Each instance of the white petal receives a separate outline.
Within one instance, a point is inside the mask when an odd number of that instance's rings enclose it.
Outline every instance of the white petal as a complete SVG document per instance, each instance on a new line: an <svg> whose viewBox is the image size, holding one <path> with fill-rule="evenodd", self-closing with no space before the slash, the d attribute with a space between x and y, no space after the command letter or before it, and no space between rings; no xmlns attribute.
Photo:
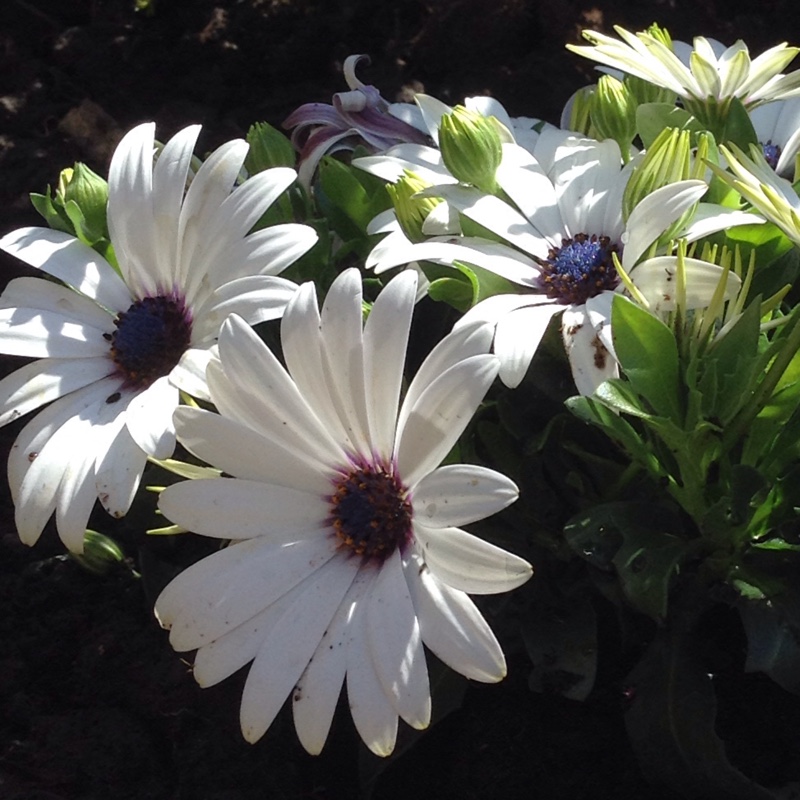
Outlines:
<svg viewBox="0 0 800 800"><path fill-rule="evenodd" d="M4 425L38 407L102 379L114 372L116 368L113 362L107 358L91 358L87 359L43 359L32 362L15 371L0 381L0 425Z"/></svg>
<svg viewBox="0 0 800 800"><path fill-rule="evenodd" d="M224 284L213 292L197 313L197 319L193 327L193 339L204 341L217 338L222 323L230 314L235 313L251 325L281 317L289 301L298 288L297 284L285 279L273 276L254 275L237 279Z"/></svg>
<svg viewBox="0 0 800 800"><path fill-rule="evenodd" d="M79 323L83 323L103 331L113 331L113 317L89 298L68 287L49 280L27 277L21 277L10 281L0 297L0 308L10 309L16 308L48 311Z"/></svg>
<svg viewBox="0 0 800 800"><path fill-rule="evenodd" d="M364 369L371 440L373 451L388 464L392 451L408 338L416 293L417 277L414 272L403 272L390 282L380 293L368 318L364 331Z"/></svg>
<svg viewBox="0 0 800 800"><path fill-rule="evenodd" d="M179 233L180 252L176 272L176 282L184 287L188 298L193 298L202 279L208 280L208 275L218 254L214 242L209 240L211 223L220 206L229 195L239 174L248 150L247 142L240 140L234 140L225 143L214 151L204 162L193 179L186 193L181 211Z"/></svg>
<svg viewBox="0 0 800 800"><path fill-rule="evenodd" d="M320 325L321 321L313 282L301 286L288 305L281 322L281 344L287 369L300 393L329 436L342 445L335 445L335 452L345 447L352 451L354 447L349 440L344 427L330 399L327 383L323 378L323 358Z"/></svg>
<svg viewBox="0 0 800 800"><path fill-rule="evenodd" d="M297 448L301 457L317 462L321 468L342 461L342 452L301 392L274 355L243 321L234 316L225 321L220 334L219 349L224 375L213 361L206 372L211 395L221 412L243 422L264 435L292 448ZM318 374L317 381L324 385Z"/></svg>
<svg viewBox="0 0 800 800"><path fill-rule="evenodd" d="M109 351L108 341L103 338L103 331L81 322L76 322L69 318L49 311L40 311L33 309L14 308L0 310L0 351L10 355L18 355L36 358L89 358L107 355Z"/></svg>
<svg viewBox="0 0 800 800"><path fill-rule="evenodd" d="M500 379L508 388L514 388L520 384L526 375L531 361L544 335L552 317L560 311L563 306L550 302L523 306L508 314L497 322L494 343L494 351L501 363L499 374Z"/></svg>
<svg viewBox="0 0 800 800"><path fill-rule="evenodd" d="M98 399L106 398L119 392L121 381L110 378L89 385L73 392L55 401L40 412L22 429L10 451L8 463L8 480L15 506L19 501L19 488L29 470L43 452L48 443L58 430L72 417L87 414L87 410L96 405Z"/></svg>
<svg viewBox="0 0 800 800"><path fill-rule="evenodd" d="M602 382L618 375L617 361L608 350L589 320L583 306L567 309L562 317L562 337L576 387L581 395L587 396L592 394Z"/></svg>
<svg viewBox="0 0 800 800"><path fill-rule="evenodd" d="M154 458L163 459L173 454L175 446L175 433L172 418L179 401L179 391L172 383L167 375L158 379L150 386L135 397L131 402L126 412L126 424L131 435L139 447Z"/></svg>
<svg viewBox="0 0 800 800"><path fill-rule="evenodd" d="M315 534L324 538L325 520L328 513L328 505L320 496L297 490L243 479L220 478L207 480L185 481L172 485L160 493L159 508L168 519L197 534L218 538L235 540L266 536L275 542L280 541L289 542Z"/></svg>
<svg viewBox="0 0 800 800"><path fill-rule="evenodd" d="M459 526L485 518L508 506L518 498L519 490L515 483L500 473L481 466L457 464L441 467L423 477L414 489L412 500L415 518L427 527L437 528Z"/></svg>
<svg viewBox="0 0 800 800"><path fill-rule="evenodd" d="M156 601L155 611L162 626L170 629L170 642L176 651L188 651L207 644L258 614L328 562L337 551L326 541L317 539L275 544L263 536L234 544L196 563L180 574L163 590Z"/></svg>
<svg viewBox="0 0 800 800"><path fill-rule="evenodd" d="M183 353L179 362L170 373L170 380L179 390L196 398L210 402L210 396L206 379L206 370L209 362L216 353L216 342L205 342L200 344L193 345Z"/></svg>
<svg viewBox="0 0 800 800"><path fill-rule="evenodd" d="M275 275L280 273L308 251L318 240L317 234L311 226L292 223L286 223L272 226L255 232L240 241L233 243L226 251L225 263L226 267L224 275L218 277L230 280L250 274Z"/></svg>
<svg viewBox="0 0 800 800"><path fill-rule="evenodd" d="M352 633L347 652L347 689L349 706L356 729L367 747L376 755L387 756L393 751L397 735L398 719L397 713L383 689L375 669L367 639L367 615L372 592L366 590L361 603L356 605L350 627Z"/></svg>
<svg viewBox="0 0 800 800"><path fill-rule="evenodd" d="M21 540L27 544L35 544L45 525L58 504L62 511L65 507L60 497L63 481L67 501L77 494L81 495L74 517L69 519L62 538L69 549L75 552L83 552L83 529L76 536L75 527L77 514L85 512L84 529L91 507L86 511L85 493L81 493L81 478L93 464L96 455L91 443L91 427L100 416L108 381L90 386L91 391L68 396L75 404L66 406L72 413L42 442L37 455L25 473L15 497L17 529Z"/></svg>
<svg viewBox="0 0 800 800"><path fill-rule="evenodd" d="M372 588L367 609L367 641L376 673L385 693L399 716L415 729L424 729L430 724L431 702L427 668L418 623L402 568L398 550L383 564Z"/></svg>
<svg viewBox="0 0 800 800"><path fill-rule="evenodd" d="M106 438L105 454L97 460L95 481L97 496L105 510L113 517L120 518L128 512L138 489L147 459L147 454L135 443L126 426L124 416L122 414L108 426L104 434Z"/></svg>
<svg viewBox="0 0 800 800"><path fill-rule="evenodd" d="M154 220L153 189L154 122L138 126L127 133L116 148L109 169L108 229L122 275L137 297L155 294L159 281L159 264L157 235Z"/></svg>
<svg viewBox="0 0 800 800"><path fill-rule="evenodd" d="M237 421L209 411L182 406L175 410L174 421L178 437L184 447L202 460L219 468L224 472L239 478L255 480L323 495L330 492L330 476L321 469L318 462L303 457L299 450L275 442Z"/></svg>
<svg viewBox="0 0 800 800"><path fill-rule="evenodd" d="M201 129L200 125L192 125L181 130L170 139L160 152L153 168L152 186L153 195L152 199L155 243L154 254L157 258L156 273L163 288L171 289L173 283L180 250L178 237L180 214L196 142Z"/></svg>
<svg viewBox="0 0 800 800"><path fill-rule="evenodd" d="M98 253L69 234L45 228L32 227L15 230L0 239L0 249L18 257L30 266L41 269L66 283L111 312L125 311L132 303L131 293L115 270Z"/></svg>
<svg viewBox="0 0 800 800"><path fill-rule="evenodd" d="M423 392L448 369L460 361L475 355L489 353L494 332L492 327L479 321L464 325L457 324L451 333L446 336L436 345L423 362L408 388L398 417L397 430L399 435L404 426L410 412Z"/></svg>
<svg viewBox="0 0 800 800"><path fill-rule="evenodd" d="M630 270L647 249L666 229L703 196L708 187L703 181L687 180L664 186L647 195L632 211L627 223L623 253L623 266Z"/></svg>
<svg viewBox="0 0 800 800"><path fill-rule="evenodd" d="M293 694L293 716L298 738L305 749L312 755L319 754L322 750L329 732L346 673L348 648L352 635L352 622L356 607L361 603L364 592L371 582L373 576L366 577L364 570L358 573L330 623L304 672L301 676Z"/></svg>
<svg viewBox="0 0 800 800"><path fill-rule="evenodd" d="M532 576L532 570L527 561L458 528L433 529L415 520L414 527L415 538L426 564L437 578L456 589L475 594L492 594L508 591L525 583Z"/></svg>
<svg viewBox="0 0 800 800"><path fill-rule="evenodd" d="M500 645L483 617L466 594L443 583L433 575L418 555L409 560L405 570L408 584L417 613L423 642L439 659L456 671L470 679L485 682L497 682L507 675L505 659Z"/></svg>
<svg viewBox="0 0 800 800"><path fill-rule="evenodd" d="M477 355L464 360L451 367L429 385L414 404L398 437L396 456L399 474L406 486L413 487L417 481L440 464L466 427L498 372L499 362L496 357L489 355Z"/></svg>
<svg viewBox="0 0 800 800"><path fill-rule="evenodd" d="M267 730L311 659L339 605L345 597L359 567L357 560L335 559L309 578L302 595L267 634L249 672L242 695L240 719L243 736L250 743L257 741Z"/></svg>
<svg viewBox="0 0 800 800"><path fill-rule="evenodd" d="M333 404L349 438L359 453L369 453L371 448L366 403L362 317L362 286L360 272L353 267L340 274L329 289L321 311L320 324L323 375L329 396L328 402Z"/></svg>

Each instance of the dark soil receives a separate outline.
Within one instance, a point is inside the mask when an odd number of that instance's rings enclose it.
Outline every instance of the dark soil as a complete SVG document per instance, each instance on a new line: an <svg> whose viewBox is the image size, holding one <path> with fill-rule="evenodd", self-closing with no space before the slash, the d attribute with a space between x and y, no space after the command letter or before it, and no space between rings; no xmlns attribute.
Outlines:
<svg viewBox="0 0 800 800"><path fill-rule="evenodd" d="M320 758L307 756L296 741L289 716L284 714L257 746L246 745L238 731L238 705L244 674L202 691L151 616L154 591L169 578L169 544L146 544L131 519L118 530L133 567L149 576L144 582L124 567L96 577L65 556L51 528L34 549L17 541L7 487L0 490L0 799L5 800L263 800L267 798L407 798L586 800L668 797L664 790L646 784L625 734L626 674L631 665L602 661L596 689L584 704L528 690L529 661L523 653L511 652L509 678L498 686L467 686L451 678L452 712L417 741L403 742L389 763L372 757L359 745L345 708L338 714L328 746ZM140 121L156 119L162 140L189 123L203 122L202 148L210 149L261 119L277 125L302 102L327 100L344 87L340 65L350 53L370 53L374 61L360 76L392 100L419 88L454 104L470 93L498 96L511 113L557 121L566 97L591 78L592 67L562 49L586 25L609 31L614 22L637 30L658 19L677 39L702 34L730 42L742 36L756 53L779 41L800 42L800 3L781 0L597 2L570 0L444 0L426 3L409 0L153 0L151 13L134 11L134 0L4 0L0 6L0 233L39 221L26 196L56 182L60 170L81 159L103 174L120 134ZM731 666L719 676L720 731L736 764L757 781L776 785L800 779L799 702L759 675L741 676L741 632L730 626ZM10 258L2 257L3 283L21 270ZM20 427L19 422L0 432L5 453ZM17 364L6 358L3 374Z"/></svg>

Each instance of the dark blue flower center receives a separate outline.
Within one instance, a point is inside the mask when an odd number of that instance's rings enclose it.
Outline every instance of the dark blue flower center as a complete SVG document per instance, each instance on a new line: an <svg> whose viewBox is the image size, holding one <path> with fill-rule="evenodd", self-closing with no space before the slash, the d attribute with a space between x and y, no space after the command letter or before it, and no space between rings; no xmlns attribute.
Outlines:
<svg viewBox="0 0 800 800"><path fill-rule="evenodd" d="M115 321L116 331L112 334L104 334L111 343L111 355L128 388L146 388L159 378L168 374L176 365L189 346L191 339L191 318L183 299L169 295L144 298L133 303L128 310L119 314Z"/></svg>
<svg viewBox="0 0 800 800"><path fill-rule="evenodd" d="M761 145L765 159L772 169L776 170L779 159L783 149L778 145L772 144L771 139L766 143Z"/></svg>
<svg viewBox="0 0 800 800"><path fill-rule="evenodd" d="M367 465L358 467L336 479L334 492L328 499L331 505L331 514L329 521L342 546L363 557L365 561L373 559L382 562L394 552L397 547L406 544L411 538L412 505L407 496L407 491L398 478L382 467Z"/></svg>
<svg viewBox="0 0 800 800"><path fill-rule="evenodd" d="M542 271L539 281L542 289L548 297L566 304L583 304L587 299L607 290L612 290L619 284L619 278L613 263L613 253L619 249L605 236L578 234L572 239L563 239L561 248L550 249L547 259L538 259Z"/></svg>

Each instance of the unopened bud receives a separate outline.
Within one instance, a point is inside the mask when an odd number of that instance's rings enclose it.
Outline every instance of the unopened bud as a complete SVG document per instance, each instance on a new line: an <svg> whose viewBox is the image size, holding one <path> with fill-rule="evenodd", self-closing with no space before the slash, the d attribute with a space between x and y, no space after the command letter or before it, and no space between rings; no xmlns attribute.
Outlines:
<svg viewBox="0 0 800 800"><path fill-rule="evenodd" d="M458 105L452 112L443 116L439 128L439 143L444 163L453 176L463 183L471 184L492 195L497 190L496 173L502 158L502 143L498 122L492 117L486 117Z"/></svg>

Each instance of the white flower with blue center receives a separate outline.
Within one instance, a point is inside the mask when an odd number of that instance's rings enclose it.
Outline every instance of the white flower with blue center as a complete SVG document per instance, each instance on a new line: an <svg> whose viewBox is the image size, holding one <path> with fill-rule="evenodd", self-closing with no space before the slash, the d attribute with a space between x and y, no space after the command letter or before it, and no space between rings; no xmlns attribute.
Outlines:
<svg viewBox="0 0 800 800"><path fill-rule="evenodd" d="M617 365L609 349L611 302L619 285L614 256L628 273L661 235L695 206L708 188L702 180L687 180L663 187L650 194L623 220L622 197L637 158L623 167L618 146L612 139L600 142L551 128L539 136L533 155L517 145L504 144L503 159L497 171L497 181L510 202L461 184L443 184L427 190L432 196L444 198L451 213L456 211L478 223L503 241L447 234L412 244L395 225L369 256L366 264L379 272L413 262L428 261L448 265L458 262L479 266L523 287L520 294L500 294L483 301L467 312L458 325L481 321L496 325L494 350L501 360L500 378L509 388L519 385L552 317L562 313L562 334L577 389L582 394L591 394L602 381L617 374ZM761 220L750 215L707 205L696 208L689 225L673 233L692 241L731 225Z"/></svg>
<svg viewBox="0 0 800 800"><path fill-rule="evenodd" d="M208 367L209 392L220 414L183 406L174 413L179 441L191 452L231 476L174 483L160 494L159 507L172 522L201 535L232 540L230 545L181 572L160 594L154 608L176 651L197 650L192 674L202 687L215 684L251 662L239 711L243 736L252 743L262 737L289 696L298 738L313 755L323 749L343 685L357 731L374 754L387 756L394 748L399 718L418 730L430 723L431 700L424 646L450 667L471 679L494 683L506 674L505 660L499 644L467 593L488 594L515 589L532 575L528 562L464 531L461 526L497 512L517 499L517 485L493 469L463 464L439 466L465 428L497 374L498 360L488 352L492 333L485 325L474 325L445 337L425 359L400 402L405 356L416 291L416 274L405 270L381 291L363 328L361 276L354 268L336 278L319 313L313 284L303 285L291 300L280 325L285 368L249 327L234 315L224 324L219 341L219 358Z"/></svg>
<svg viewBox="0 0 800 800"><path fill-rule="evenodd" d="M0 426L50 403L22 429L10 453L8 473L20 539L34 545L54 511L60 537L71 551L82 552L85 526L97 498L113 517L125 515L137 490L147 457L166 458L176 445L172 416L181 392L207 400L205 369L222 323L234 311L253 323L280 316L297 286L277 275L313 246L317 236L309 226L285 223L248 234L265 210L297 177L292 169L271 169L254 176L235 188L248 147L242 139L223 144L192 174L192 157L200 126L188 127L169 140L155 161L154 124L144 124L127 133L115 151L109 171L108 227L119 271L92 249L69 234L45 228L19 228L0 239L0 248L58 280L23 277L10 282L0 298L0 352L37 359L0 381Z"/></svg>

